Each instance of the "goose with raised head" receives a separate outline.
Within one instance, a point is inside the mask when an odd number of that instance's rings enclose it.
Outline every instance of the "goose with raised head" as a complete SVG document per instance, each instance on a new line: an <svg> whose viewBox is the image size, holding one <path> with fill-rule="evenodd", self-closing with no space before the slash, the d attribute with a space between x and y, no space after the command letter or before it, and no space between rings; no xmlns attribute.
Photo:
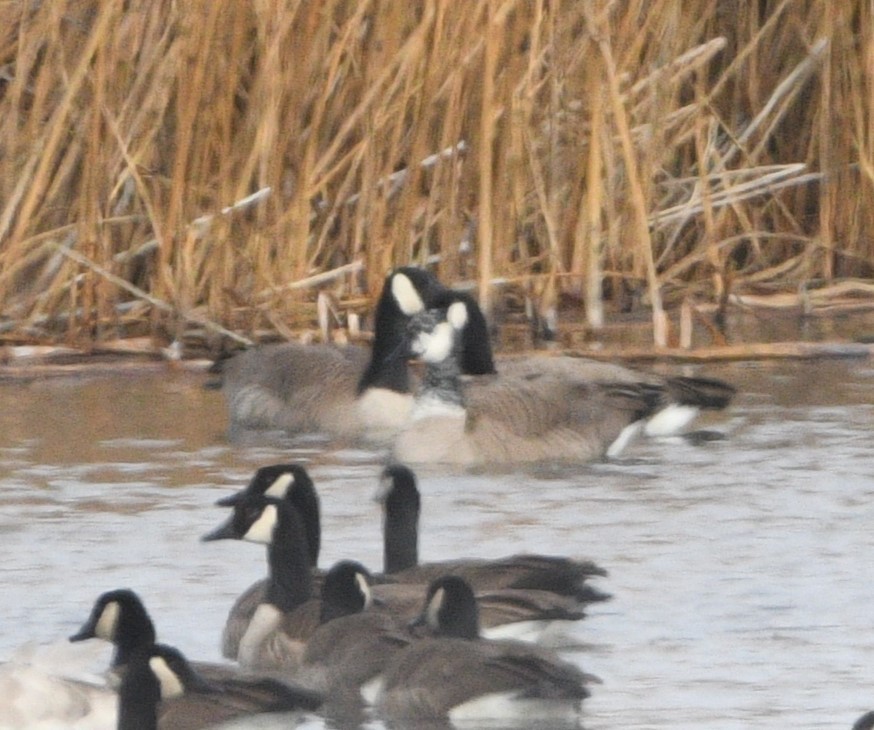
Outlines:
<svg viewBox="0 0 874 730"><path fill-rule="evenodd" d="M595 382L565 373L498 375L486 382L462 383L458 354L463 332L469 321L467 305L457 301L444 310L428 310L412 317L408 330L410 352L425 363L425 374L408 423L393 442L393 460L406 463L440 463L464 466L544 461L583 462L601 458L619 448L641 420L648 418L664 404L665 389L646 382L632 383Z"/></svg>
<svg viewBox="0 0 874 730"><path fill-rule="evenodd" d="M606 600L611 597L588 584L590 577L607 577L607 571L592 561L557 556L525 553L491 560L472 558L453 559L420 563L418 555L418 539L421 499L413 469L401 464L391 464L382 471L377 498L383 510L384 556L383 569L386 576L396 581L426 584L443 575L452 574L462 577L472 586L475 592L505 589L524 589L544 591L572 598L582 604Z"/></svg>
<svg viewBox="0 0 874 730"><path fill-rule="evenodd" d="M313 595L317 595L321 576L317 567L321 543L320 502L315 486L305 467L299 464L275 464L258 469L246 488L216 501L219 506L233 506L252 496L264 496L285 499L294 505L303 524L313 576ZM229 659L236 659L240 642L259 604L263 601L267 590L269 579L261 579L255 582L238 597L229 612L222 634L222 655Z"/></svg>
<svg viewBox="0 0 874 730"><path fill-rule="evenodd" d="M261 346L237 354L222 364L223 390L227 401L232 432L236 429L281 429L291 432L325 432L337 436L386 444L406 420L413 400L411 379L402 347L405 326L410 316L429 307L448 305L454 296L462 296L475 308L475 302L467 295L457 295L445 287L430 272L414 267L402 267L387 275L375 312L372 349L354 346L306 345L291 343ZM470 364L462 357L462 365L472 374L494 372L490 350L484 353L471 348ZM485 331L486 323L477 307L473 319Z"/></svg>
<svg viewBox="0 0 874 730"><path fill-rule="evenodd" d="M291 688L270 678L250 681L249 696L260 693L261 701L255 704L233 691L218 686L201 677L177 649L160 644L152 644L138 650L131 655L119 687L117 730L195 730L212 727L232 720L257 714L316 710L321 704L321 698L313 692Z"/></svg>
<svg viewBox="0 0 874 730"><path fill-rule="evenodd" d="M236 504L230 519L203 537L204 541L234 539L266 545L269 572L266 590L239 642L236 658L241 665L263 671L279 671L291 677L298 669L306 641L319 624L320 601L313 594L313 580L310 553L303 521L296 507L286 500L256 495L251 495Z"/></svg>
<svg viewBox="0 0 874 730"><path fill-rule="evenodd" d="M280 667L292 677L295 673L304 641L318 623L319 604L313 586L312 573L307 579L307 587L292 577L291 570L301 571L307 559L307 532L300 511L288 501L251 494L236 503L233 515L225 524L203 539L209 540L233 538L268 544L269 577L263 590L258 584L248 591L247 606L258 601L248 620L240 614L230 617L223 635L223 653L245 665L271 671ZM533 590L487 590L479 594L483 624L490 635L512 635L533 640L559 623L580 620L585 615L577 598ZM376 576L370 589L375 600L374 612L386 613L405 621L413 617L418 609L425 584L399 583L383 576ZM256 637L264 644L264 648L255 649ZM270 600L270 594L277 595L277 600ZM277 612L276 607L291 606ZM266 617L273 615L272 624Z"/></svg>
<svg viewBox="0 0 874 730"><path fill-rule="evenodd" d="M446 576L435 581L429 586L422 611L413 624L425 627L429 635L409 645L393 658L383 675L377 701L378 712L394 721L523 720L529 724L578 718L582 700L590 695L586 685L596 679L549 651L532 645L508 641L491 641L480 637L477 604L471 587L459 576Z"/></svg>

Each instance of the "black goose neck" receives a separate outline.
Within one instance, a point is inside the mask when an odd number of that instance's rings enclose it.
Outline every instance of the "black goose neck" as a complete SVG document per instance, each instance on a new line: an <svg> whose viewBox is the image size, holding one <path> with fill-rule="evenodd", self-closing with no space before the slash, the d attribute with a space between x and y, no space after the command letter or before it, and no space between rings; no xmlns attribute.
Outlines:
<svg viewBox="0 0 874 730"><path fill-rule="evenodd" d="M274 605L284 612L290 611L310 598L312 590L312 576L310 560L310 554L303 522L296 508L290 504L276 501L278 518L268 550L268 560L270 572L265 601Z"/></svg>
<svg viewBox="0 0 874 730"><path fill-rule="evenodd" d="M157 640L154 625L141 603L127 605L122 608L121 617L114 636L115 650L112 662L113 667L125 666L136 652L152 645Z"/></svg>
<svg viewBox="0 0 874 730"><path fill-rule="evenodd" d="M307 484L296 484L288 494L287 501L296 508L302 521L307 541L310 564L313 568L317 566L320 552L321 537L320 514L320 507L319 500L311 481Z"/></svg>
<svg viewBox="0 0 874 730"><path fill-rule="evenodd" d="M389 575L418 565L418 525L420 510L418 495L414 490L413 495L390 494L386 501L384 519L384 572Z"/></svg>
<svg viewBox="0 0 874 730"><path fill-rule="evenodd" d="M160 694L160 686L151 672L140 669L131 669L125 676L119 689L119 704L117 730L158 730L158 705L161 699Z"/></svg>

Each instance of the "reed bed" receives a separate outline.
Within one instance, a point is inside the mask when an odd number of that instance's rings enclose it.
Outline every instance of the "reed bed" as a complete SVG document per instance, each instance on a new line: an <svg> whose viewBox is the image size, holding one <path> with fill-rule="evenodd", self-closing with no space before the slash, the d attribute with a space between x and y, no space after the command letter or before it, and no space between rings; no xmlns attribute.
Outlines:
<svg viewBox="0 0 874 730"><path fill-rule="evenodd" d="M474 285L484 306L495 309L513 295L530 300L542 314L576 309L595 331L617 311L647 311L656 345L671 342L681 308L720 313L745 296L780 295L857 282L851 297L871 297L862 281L874 270L874 15L866 0L590 0L424 0L412 4L371 0L276 0L125 3L121 0L0 3L0 335L6 342L63 342L84 346L138 334L164 343L201 332L212 345L292 335L322 319L349 320L368 311L386 270L395 264L431 263L443 280Z"/></svg>

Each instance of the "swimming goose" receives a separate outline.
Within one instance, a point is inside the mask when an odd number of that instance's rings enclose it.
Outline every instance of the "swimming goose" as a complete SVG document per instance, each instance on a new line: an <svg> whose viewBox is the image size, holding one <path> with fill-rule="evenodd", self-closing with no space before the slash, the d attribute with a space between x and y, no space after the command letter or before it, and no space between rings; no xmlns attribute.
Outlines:
<svg viewBox="0 0 874 730"><path fill-rule="evenodd" d="M127 671L135 655L149 648L155 643L156 635L154 625L140 597L131 589L118 589L103 593L96 601L88 618L78 632L70 637L70 642L78 642L90 639L101 639L114 644L114 652L110 667L110 684L117 684ZM194 670L227 699L232 699L235 707L257 711L262 707L271 706L275 699L288 697L293 692L298 691L301 703L314 703L317 699L316 694L298 688L273 682L262 683L258 676L242 672L238 666L193 661ZM271 688L276 689L276 698L271 695Z"/></svg>
<svg viewBox="0 0 874 730"><path fill-rule="evenodd" d="M462 334L469 320L467 305L457 301L444 310L428 310L413 317L409 326L409 350L426 364L424 378L409 420L393 444L393 460L408 463L443 463L463 466L543 461L565 461L582 462L600 458L620 447L637 424L665 404L665 389L649 383L601 383L566 374L500 375L486 381L463 384L457 356Z"/></svg>
<svg viewBox="0 0 874 730"><path fill-rule="evenodd" d="M242 665L266 671L281 670L284 676L295 676L305 641L318 624L320 605L312 588L312 575L295 578L307 562L307 544L303 519L298 509L288 501L252 494L237 502L231 519L203 539L240 539L268 544L269 577L265 591L252 589L252 597L261 596L249 621L234 616L235 646L231 646L227 624L222 645L227 649L236 649L235 657ZM555 629L558 624L581 619L585 615L577 598L534 590L485 590L476 595L481 604L482 622L490 636L512 635L529 640L538 640ZM375 602L374 610L407 621L417 613L425 584L385 582L370 586Z"/></svg>
<svg viewBox="0 0 874 730"><path fill-rule="evenodd" d="M310 554L303 521L297 508L290 501L256 495L251 495L235 504L232 516L223 524L203 537L204 541L235 539L267 545L269 574L266 590L240 640L236 658L241 665L258 670L280 671L285 675L294 675L298 668L306 640L319 624L320 601L312 593L313 580Z"/></svg>
<svg viewBox="0 0 874 730"><path fill-rule="evenodd" d="M495 363L490 342L488 324L472 295L445 287L429 271L408 265L394 270L386 278L375 312L373 348L290 344L268 345L250 349L227 360L223 366L223 388L228 405L231 429L282 429L292 432L324 432L348 438L359 438L386 445L406 422L412 405L412 383L403 355L403 330L411 316L429 308L445 308L458 301L467 308L469 321L460 336L458 352L459 367L464 375L494 375ZM673 403L644 425L649 435L665 435L680 431L702 408L723 409L734 395L734 389L721 381L703 378L665 378L598 361L570 357L542 358L503 358L500 363L501 372L518 376L549 372L557 376L572 376L583 380L632 384L644 382L672 389Z"/></svg>
<svg viewBox="0 0 874 730"><path fill-rule="evenodd" d="M262 713L317 709L322 702L315 694L289 688L281 683L266 679L250 682L250 692L261 694L263 700L256 706L245 700L241 702L239 694L217 686L200 677L177 649L160 644L152 644L137 651L131 656L119 689L118 730L194 730L213 726L238 718Z"/></svg>
<svg viewBox="0 0 874 730"><path fill-rule="evenodd" d="M454 574L464 578L476 592L503 589L531 589L553 593L574 598L582 604L606 600L610 597L589 585L586 581L592 576L607 576L607 571L591 561L536 554L519 554L494 560L476 559L460 559L423 563L418 563L418 527L421 501L414 472L404 464L394 464L384 468L377 497L383 508L384 554L384 573L393 580L405 582L427 583L443 575Z"/></svg>
<svg viewBox="0 0 874 730"><path fill-rule="evenodd" d="M851 730L874 730L874 711L869 711L860 717L854 724Z"/></svg>
<svg viewBox="0 0 874 730"><path fill-rule="evenodd" d="M317 595L321 576L318 571L317 565L321 541L320 512L319 498L312 480L304 466L297 464L277 464L258 469L246 488L216 501L220 506L233 506L253 495L286 499L296 507L303 524L312 568L314 572L313 595ZM255 582L238 597L229 612L222 635L222 656L233 660L237 658L239 644L259 604L263 601L268 585L268 579L262 579Z"/></svg>
<svg viewBox="0 0 874 730"><path fill-rule="evenodd" d="M476 599L470 586L458 576L448 576L435 581L429 586L423 610L414 623L426 627L431 636L412 643L395 656L383 675L377 702L378 711L389 719L397 721L458 721L464 719L489 720L523 718L529 725L551 720L576 718L579 714L581 701L589 695L586 685L596 679L551 652L532 645L506 641L492 641L480 638Z"/></svg>
<svg viewBox="0 0 874 730"><path fill-rule="evenodd" d="M300 671L300 681L329 697L331 706L354 707L361 703L363 687L381 674L392 656L407 645L413 638L405 626L391 614L373 609L373 597L370 584L370 574L359 562L345 560L338 562L325 575L321 599L320 624L307 641Z"/></svg>
<svg viewBox="0 0 874 730"><path fill-rule="evenodd" d="M304 345L292 343L261 346L243 352L222 363L223 390L228 404L231 429L283 429L290 432L325 432L345 438L360 438L377 443L387 443L406 420L413 400L412 385L402 347L405 326L409 316L428 307L448 305L453 297L461 296L471 305L473 321L486 330L485 319L469 295L452 293L427 271L414 267L401 267L387 277L375 311L373 344L370 350L357 346ZM489 350L471 358L469 373L478 374L495 371ZM462 358L463 368L469 364Z"/></svg>

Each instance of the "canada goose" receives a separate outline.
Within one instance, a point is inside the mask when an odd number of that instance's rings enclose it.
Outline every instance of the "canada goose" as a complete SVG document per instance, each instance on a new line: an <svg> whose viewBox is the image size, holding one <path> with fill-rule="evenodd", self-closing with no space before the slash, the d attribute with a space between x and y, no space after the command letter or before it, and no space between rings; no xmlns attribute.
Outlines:
<svg viewBox="0 0 874 730"><path fill-rule="evenodd" d="M375 312L373 349L292 344L270 345L254 348L231 358L223 363L223 387L228 404L231 428L282 429L293 432L322 431L345 437L363 438L379 444L388 443L407 419L412 402L412 384L402 354L403 330L410 316L430 308L445 308L454 302L462 302L468 310L469 321L460 336L458 356L461 373L468 375L495 374L495 364L486 320L472 295L445 287L428 270L409 266L395 269L386 278ZM723 409L734 395L734 388L720 381L703 378L664 378L631 370L622 366L581 358L560 357L556 358L502 358L500 371L509 375L535 375L545 372L592 381L633 384L643 382L670 387L674 403L644 425L649 435L667 435L681 430L701 408Z"/></svg>
<svg viewBox="0 0 874 730"><path fill-rule="evenodd" d="M110 667L111 683L116 684L127 671L133 657L155 643L156 635L154 625L140 597L131 589L118 589L102 593L96 601L88 618L78 632L70 637L70 641L77 642L97 638L113 643L114 652ZM234 703L242 708L248 705L254 711L273 702L269 690L279 683L261 684L257 676L242 672L238 666L201 662L194 662L195 671L226 697L234 697ZM299 688L301 701L315 701L315 694ZM288 696L296 688L283 685L277 689L280 698Z"/></svg>
<svg viewBox="0 0 874 730"><path fill-rule="evenodd" d="M443 575L453 574L464 578L476 592L503 589L530 589L544 591L574 598L582 604L606 600L610 597L589 585L587 579L594 576L606 577L607 571L591 561L536 554L520 554L494 560L474 559L460 559L423 563L418 563L418 526L421 500L414 472L404 464L394 464L384 468L377 497L383 508L384 554L384 573L393 580L405 582L427 583Z"/></svg>
<svg viewBox="0 0 874 730"><path fill-rule="evenodd" d="M203 537L204 541L235 539L267 545L269 576L264 597L255 610L240 640L236 658L241 665L255 669L293 675L298 669L306 640L319 624L320 601L312 595L313 580L310 554L302 519L296 507L288 501L253 494L237 502L231 517L223 524Z"/></svg>
<svg viewBox="0 0 874 730"><path fill-rule="evenodd" d="M860 717L853 725L852 730L870 730L874 729L874 711L869 711Z"/></svg>
<svg viewBox="0 0 874 730"><path fill-rule="evenodd" d="M601 458L627 438L628 431L664 404L664 389L648 383L597 383L574 376L552 373L518 376L507 375L463 385L457 357L461 334L469 321L467 305L457 301L444 310L428 310L412 317L409 327L409 350L427 364L425 374L409 421L393 443L393 460L408 463L443 463L467 466L478 464L504 464L547 460L580 462Z"/></svg>
<svg viewBox="0 0 874 730"><path fill-rule="evenodd" d="M233 506L252 495L264 495L287 500L296 507L303 524L315 581L313 587L314 594L317 593L319 575L317 565L321 542L320 509L319 498L312 480L304 466L297 464L277 464L258 469L245 489L218 500L217 504L223 506ZM238 597L229 612L222 635L222 655L229 659L236 660L240 641L245 632L258 605L263 601L268 585L268 579L262 579L255 582Z"/></svg>
<svg viewBox="0 0 874 730"><path fill-rule="evenodd" d="M262 713L317 709L322 701L313 693L293 689L273 680L263 679L251 683L250 691L262 693L261 703L255 705L240 701L239 695L210 683L198 675L177 649L160 644L152 644L134 652L124 673L119 690L118 730L195 730L212 726L240 717Z"/></svg>
<svg viewBox="0 0 874 730"><path fill-rule="evenodd" d="M264 671L278 670L291 677L296 675L305 642L318 624L320 605L312 588L312 575L300 576L307 561L307 546L301 513L288 501L252 494L236 503L232 517L203 540L238 539L268 544L269 577L265 591L252 590L252 601L259 595L258 603L249 621L234 616L234 630L237 638L236 658L242 665ZM538 641L542 633L556 628L552 623L579 620L585 615L576 599L539 590L485 590L476 596L481 603L482 621L490 636L510 635ZM375 600L374 610L407 621L417 613L425 584L384 582L370 587ZM231 649L226 624L223 646Z"/></svg>
<svg viewBox="0 0 874 730"><path fill-rule="evenodd" d="M222 364L223 389L228 405L231 428L266 429L283 429L290 432L324 432L347 438L361 438L378 443L387 443L407 418L413 400L410 376L402 346L405 326L409 316L427 307L447 305L459 295L471 304L473 321L486 330L485 320L470 295L452 293L427 271L414 267L401 267L387 277L375 311L372 349L353 346L305 345L290 343L257 347L236 355ZM489 350L471 358L469 373L477 374L493 372L494 367ZM463 368L469 364L462 358Z"/></svg>
<svg viewBox="0 0 874 730"><path fill-rule="evenodd" d="M345 560L337 563L326 573L321 598L320 624L307 641L300 671L300 681L329 697L331 705L356 706L362 702L362 687L381 674L391 657L411 641L412 636L403 624L390 614L374 610L369 572L358 562Z"/></svg>
<svg viewBox="0 0 874 730"><path fill-rule="evenodd" d="M476 599L470 586L458 576L447 576L434 581L428 589L423 610L413 624L426 626L431 636L412 643L396 655L384 673L377 703L378 711L392 720L442 721L480 718L484 720L523 717L529 723L551 719L566 719L578 716L581 701L589 695L586 684L596 679L546 650L531 645L506 641L492 641L480 638Z"/></svg>

